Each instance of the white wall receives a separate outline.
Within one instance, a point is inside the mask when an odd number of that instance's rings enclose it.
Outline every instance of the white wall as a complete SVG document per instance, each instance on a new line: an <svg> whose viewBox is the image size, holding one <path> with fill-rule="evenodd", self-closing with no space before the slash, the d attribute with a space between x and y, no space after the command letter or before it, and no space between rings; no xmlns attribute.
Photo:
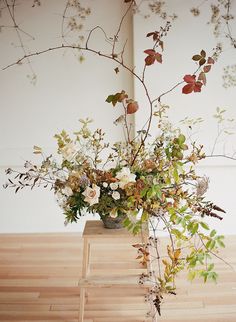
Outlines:
<svg viewBox="0 0 236 322"><path fill-rule="evenodd" d="M118 77L114 71L116 65L88 53L86 60L82 65L70 50L62 52L55 52L38 57L32 58L32 65L37 75L37 82L34 87L27 78L29 71L27 64L16 66L0 73L1 94L0 113L0 186L7 180L3 170L8 167L21 168L25 160L37 160L32 154L33 145L41 146L47 152L55 152L56 144L53 135L65 128L70 134L77 130L79 125L79 119L88 117L94 120L94 128L102 128L106 130L108 142L121 140L122 134L121 129L113 125L113 121L120 115L119 108L115 109L109 104L105 102L107 96L124 88L132 97L132 81L129 75L121 70ZM15 195L13 190L4 190L0 187L0 232L39 232L62 231L81 231L83 226L83 220L77 224L64 227L64 217L61 210L56 204L53 193L45 190L23 191ZM31 2L21 0L22 4L17 7L17 16L22 24L21 27L36 37L36 41L28 41L28 37L24 37L25 44L32 52L52 46L61 44L60 32L64 0L51 0L42 2L41 8L31 8ZM94 7L93 12L88 19L88 26L101 25L112 37L115 33L121 14L127 6L121 1L111 1L107 0L95 1L86 1L86 5ZM11 31L5 29L0 35L1 49L0 58L2 68L22 56L22 50L10 44L18 45L17 39ZM132 30L130 18L125 24L120 37L125 41L126 37L132 40ZM108 45L103 39L102 34L98 32L95 40L91 38L91 44L97 48ZM131 43L127 43L126 61L130 62L132 58L132 52ZM2 18L6 25L10 25L5 13ZM107 19L107 12L112 12L112 20Z"/></svg>
<svg viewBox="0 0 236 322"><path fill-rule="evenodd" d="M200 7L201 15L194 19L189 9L196 6L196 1L188 0L174 1L168 0L165 8L170 14L174 13L178 14L178 19L174 21L167 37L163 39L164 43L163 64L156 64L147 68L146 78L153 98L168 90L182 79L185 74L191 74L196 70L196 66L191 59L193 55L199 53L203 48L209 56L218 41L223 42L225 51L207 76L207 86L203 88L201 93L182 95L181 90L183 85L164 97L161 102L170 106L169 117L174 124L180 126L179 121L188 116L192 118L202 117L205 121L197 130L197 134L193 138L204 145L207 154L210 152L217 134L217 124L212 116L217 107L226 108L228 117L236 119L236 93L235 86L227 89L222 87L222 81L223 67L236 63L236 51L230 47L223 37L216 40L212 34L212 28L205 23L210 20L209 2ZM205 160L199 164L199 174L204 174L210 178L210 188L207 194L207 198L228 211L223 222L211 222L221 233L230 234L235 234L236 219L235 192L236 168L236 161L232 162L223 158ZM147 33L157 30L166 24L154 15L146 20L137 15L134 19L134 63L138 71L142 70L145 55L143 51L153 46L152 41L145 37ZM135 93L141 107L136 116L137 129L143 126L148 116L146 98L138 82L135 80ZM225 152L229 155L236 151L236 136L234 135L217 145L215 152L220 154ZM236 15L236 2L232 0L232 13ZM232 21L232 29L235 37L236 22ZM154 125L152 131L154 134L157 130Z"/></svg>
<svg viewBox="0 0 236 322"><path fill-rule="evenodd" d="M121 71L117 77L112 68L117 66L92 55L88 55L84 63L80 64L70 51L64 51L33 58L32 64L37 76L37 82L34 87L26 77L29 72L27 65L17 66L0 73L1 95L0 114L0 184L5 183L4 169L8 167L21 168L25 159L32 159L32 148L36 143L50 153L55 150L54 134L64 128L72 133L79 125L78 118L88 117L94 118L94 127L102 127L107 131L109 141L119 140L122 136L121 130L113 125L113 121L120 112L104 102L107 95L125 88L132 96L133 82L127 73ZM183 0L173 1L167 1L169 12L176 12L179 16L165 40L164 63L153 66L147 72L153 96L156 96L182 79L183 75L190 73L196 68L191 60L192 55L204 48L209 53L216 43L205 24L208 13L203 11L204 17L194 20L187 9L195 5L196 1ZM62 212L55 202L53 193L45 190L23 191L15 195L13 191L0 189L0 232L25 232L82 231L84 220L77 224L64 227ZM176 123L185 116L204 117L207 123L196 136L209 148L214 140L216 128L211 116L217 106L226 107L230 116L236 118L235 105L235 87L227 90L222 88L221 75L223 65L235 63L234 52L227 49L220 60L209 74L207 87L200 94L182 95L180 88L162 100L171 106L170 115L171 120ZM18 7L18 16L23 28L36 37L35 41L26 41L27 46L32 52L36 49L41 49L61 43L60 34L61 14L63 10L63 0L44 1L42 7L33 9L28 5L23 4ZM200 165L199 171L210 176L211 184L208 197L227 210L226 218L223 223L217 223L218 230L224 233L235 234L234 181L236 177L235 163L226 164L225 160L217 160ZM102 25L113 36L121 13L125 9L124 1L92 0L86 2L94 7L94 14L88 20L88 26ZM159 29L160 20L155 17L145 20L139 16L135 16L133 28L134 40L134 64L138 72L145 57L143 50L151 47L151 41L145 37L147 32ZM21 48L12 46L12 40L16 46L18 41L11 30L0 32L1 50L0 55L2 67L22 56ZM142 124L147 115L145 97L135 81L135 91L140 107L136 117L137 128ZM122 32L123 39L132 38L131 17ZM131 63L133 55L131 43L129 43L127 60ZM102 37L97 39L96 47L103 44ZM230 142L226 149L233 150Z"/></svg>

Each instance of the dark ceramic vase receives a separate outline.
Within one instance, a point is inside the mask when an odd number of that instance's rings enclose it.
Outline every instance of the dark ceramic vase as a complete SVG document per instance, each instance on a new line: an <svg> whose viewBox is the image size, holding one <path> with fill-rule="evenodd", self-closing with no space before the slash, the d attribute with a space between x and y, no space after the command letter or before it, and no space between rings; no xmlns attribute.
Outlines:
<svg viewBox="0 0 236 322"><path fill-rule="evenodd" d="M120 215L115 218L113 218L108 215L100 215L100 217L103 222L105 228L112 229L119 229L123 228L123 222L126 217L126 215L124 214L122 215Z"/></svg>

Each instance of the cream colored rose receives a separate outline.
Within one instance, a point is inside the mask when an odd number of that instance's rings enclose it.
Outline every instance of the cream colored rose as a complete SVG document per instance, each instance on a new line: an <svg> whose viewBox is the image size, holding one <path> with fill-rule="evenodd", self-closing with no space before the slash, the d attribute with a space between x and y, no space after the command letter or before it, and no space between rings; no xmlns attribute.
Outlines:
<svg viewBox="0 0 236 322"><path fill-rule="evenodd" d="M88 203L89 203L90 207L91 206L99 202L100 191L100 187L96 186L98 185L93 184L92 187L87 187L85 191L82 193L85 197L84 201Z"/></svg>
<svg viewBox="0 0 236 322"><path fill-rule="evenodd" d="M61 150L61 153L64 159L69 161L72 160L76 153L76 147L74 143L73 142L69 142L71 143L67 143Z"/></svg>
<svg viewBox="0 0 236 322"><path fill-rule="evenodd" d="M124 189L124 186L129 183L131 182L135 182L136 175L131 173L129 168L127 167L123 167L125 168L121 168L123 169L117 173L116 177L119 181L119 187L122 189Z"/></svg>
<svg viewBox="0 0 236 322"><path fill-rule="evenodd" d="M113 199L115 200L119 200L120 198L120 193L117 191L113 191L112 196Z"/></svg>

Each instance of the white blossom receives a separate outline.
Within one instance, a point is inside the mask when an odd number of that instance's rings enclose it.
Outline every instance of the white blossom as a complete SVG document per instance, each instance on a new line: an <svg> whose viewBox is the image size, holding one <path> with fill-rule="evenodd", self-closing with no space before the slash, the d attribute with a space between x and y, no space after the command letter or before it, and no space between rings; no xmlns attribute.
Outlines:
<svg viewBox="0 0 236 322"><path fill-rule="evenodd" d="M123 169L117 173L116 178L119 179L119 187L122 189L124 189L124 186L129 183L131 182L135 182L136 175L130 172L130 169L127 167L123 167L125 168L121 168Z"/></svg>
<svg viewBox="0 0 236 322"><path fill-rule="evenodd" d="M108 187L108 183L107 182L103 182L103 187L106 188Z"/></svg>
<svg viewBox="0 0 236 322"><path fill-rule="evenodd" d="M118 183L114 182L115 183L110 183L110 188L113 190L117 190L119 186L118 187Z"/></svg>
<svg viewBox="0 0 236 322"><path fill-rule="evenodd" d="M120 193L117 191L113 191L112 196L113 199L115 200L119 200L120 198Z"/></svg>

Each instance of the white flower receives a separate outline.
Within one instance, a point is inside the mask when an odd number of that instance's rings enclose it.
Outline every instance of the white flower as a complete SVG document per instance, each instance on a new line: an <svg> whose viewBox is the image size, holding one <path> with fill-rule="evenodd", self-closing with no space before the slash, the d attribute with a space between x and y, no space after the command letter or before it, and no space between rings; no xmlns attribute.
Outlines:
<svg viewBox="0 0 236 322"><path fill-rule="evenodd" d="M111 210L110 215L111 218L116 218L118 215L117 209L115 208Z"/></svg>
<svg viewBox="0 0 236 322"><path fill-rule="evenodd" d="M71 188L67 186L66 187L62 189L62 193L68 197L74 194L73 193L73 192Z"/></svg>
<svg viewBox="0 0 236 322"><path fill-rule="evenodd" d="M124 189L124 186L130 182L135 182L136 175L131 173L129 168L127 167L123 167L125 168L121 168L123 169L117 173L116 178L119 179L119 187L122 189Z"/></svg>
<svg viewBox="0 0 236 322"><path fill-rule="evenodd" d="M113 191L112 196L113 199L115 200L119 200L120 198L120 193L117 191Z"/></svg>
<svg viewBox="0 0 236 322"><path fill-rule="evenodd" d="M100 187L96 186L98 185L93 184L92 187L87 187L86 190L82 193L85 197L84 201L88 203L89 203L90 207L91 206L99 202L100 191Z"/></svg>
<svg viewBox="0 0 236 322"><path fill-rule="evenodd" d="M110 183L110 188L113 190L117 190L118 188L118 183L114 182L115 183Z"/></svg>
<svg viewBox="0 0 236 322"><path fill-rule="evenodd" d="M107 182L103 182L103 187L106 188L108 187L108 183Z"/></svg>
<svg viewBox="0 0 236 322"><path fill-rule="evenodd" d="M76 147L74 143L73 142L69 142L71 143L67 143L61 150L61 153L64 159L69 161L73 158L76 153Z"/></svg>

